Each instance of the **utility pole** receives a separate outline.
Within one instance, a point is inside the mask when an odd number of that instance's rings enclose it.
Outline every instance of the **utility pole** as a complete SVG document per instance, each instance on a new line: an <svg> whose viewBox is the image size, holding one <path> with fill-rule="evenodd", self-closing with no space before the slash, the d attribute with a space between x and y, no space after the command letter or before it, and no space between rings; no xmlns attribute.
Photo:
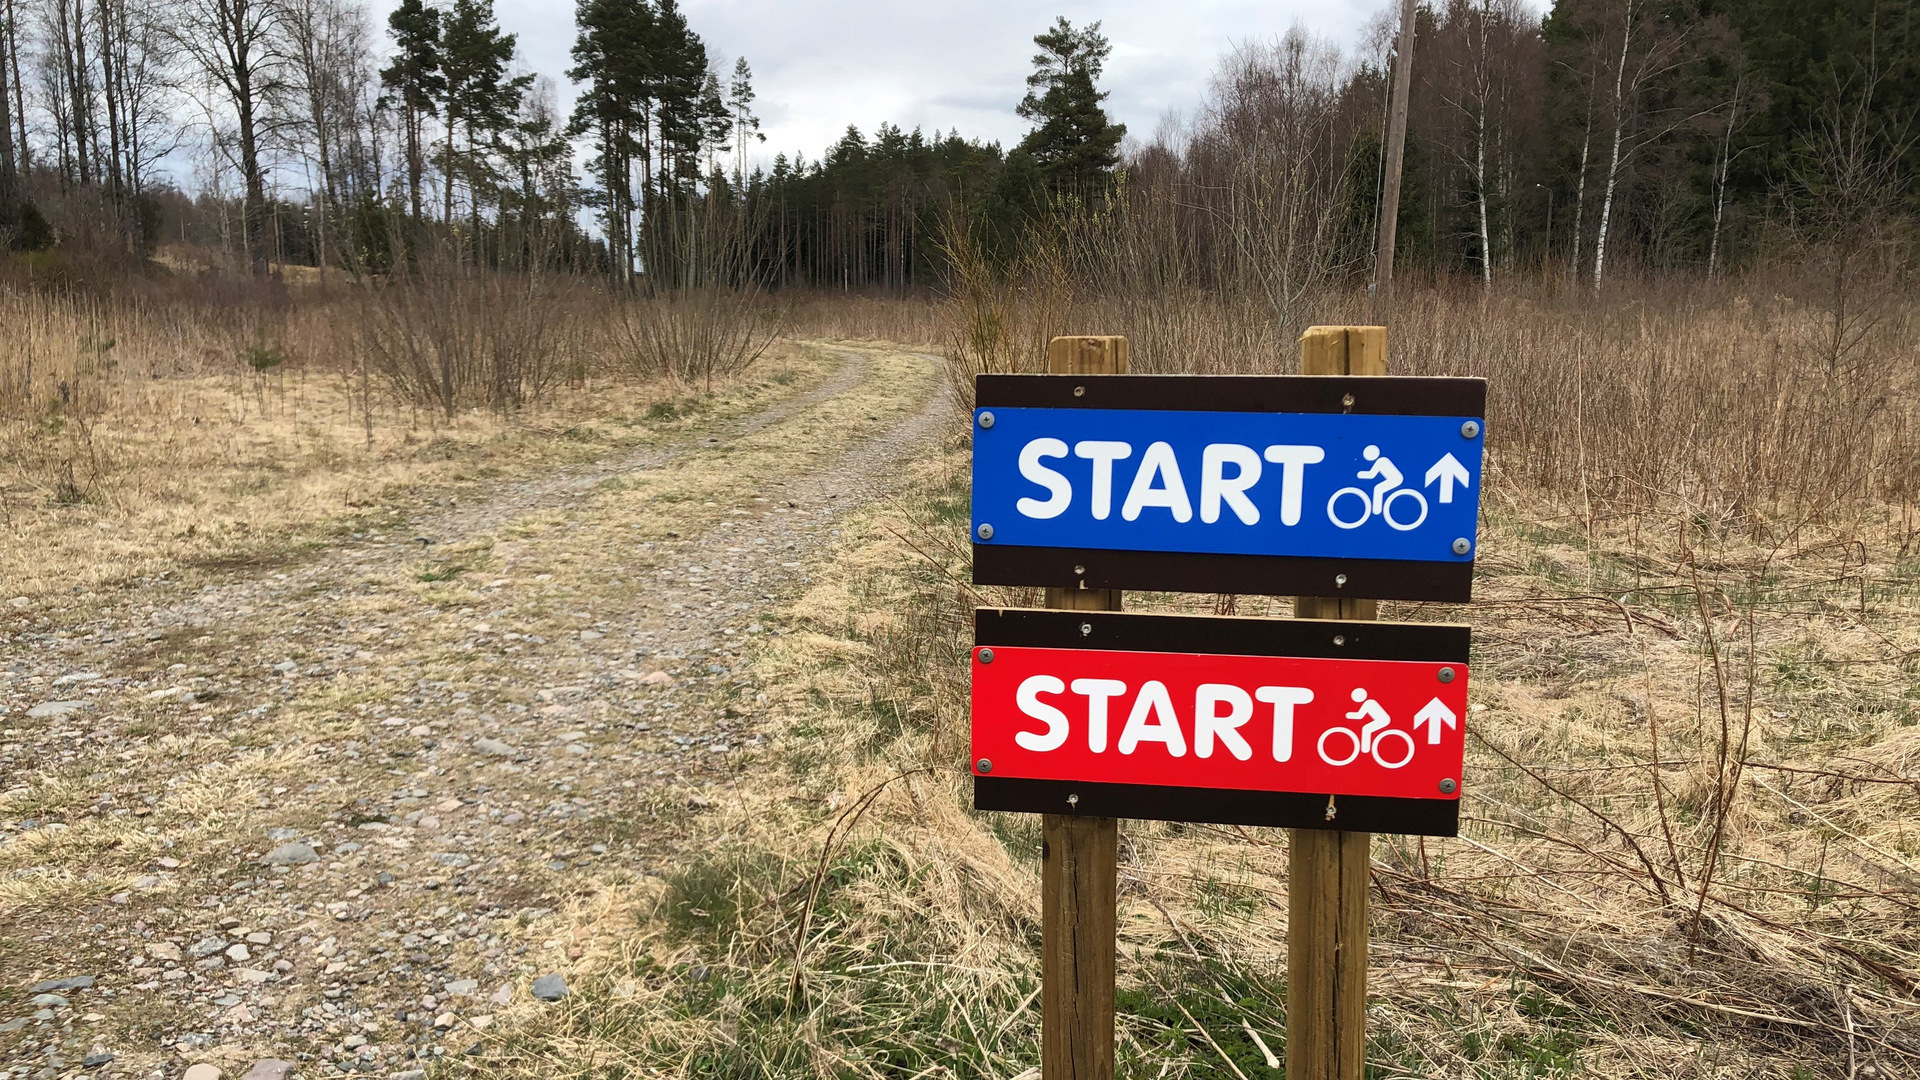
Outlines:
<svg viewBox="0 0 1920 1080"><path fill-rule="evenodd" d="M1417 0L1403 0L1399 40L1393 74L1393 90L1384 152L1386 156L1386 175L1378 228L1378 246L1372 302L1375 324L1386 325L1389 321L1397 220L1408 118L1412 60L1414 46Z"/></svg>

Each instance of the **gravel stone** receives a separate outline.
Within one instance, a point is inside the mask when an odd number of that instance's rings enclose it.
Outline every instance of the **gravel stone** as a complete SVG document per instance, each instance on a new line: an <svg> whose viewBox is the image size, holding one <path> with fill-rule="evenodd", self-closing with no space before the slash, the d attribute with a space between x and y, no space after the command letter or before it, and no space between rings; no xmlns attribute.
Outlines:
<svg viewBox="0 0 1920 1080"><path fill-rule="evenodd" d="M306 843L290 842L277 847L261 859L265 864L275 866L284 866L315 863L319 861L319 857L315 849Z"/></svg>
<svg viewBox="0 0 1920 1080"><path fill-rule="evenodd" d="M73 700L59 700L46 702L30 708L26 714L29 719L51 719L64 717L86 709L86 702Z"/></svg>
<svg viewBox="0 0 1920 1080"><path fill-rule="evenodd" d="M29 993L50 993L91 988L95 983L95 977L90 975L81 975L49 980L35 984L29 988Z"/></svg>
<svg viewBox="0 0 1920 1080"><path fill-rule="evenodd" d="M564 977L559 974L547 974L537 978L532 982L531 993L535 998L545 1001L558 1001L566 995L568 990Z"/></svg>

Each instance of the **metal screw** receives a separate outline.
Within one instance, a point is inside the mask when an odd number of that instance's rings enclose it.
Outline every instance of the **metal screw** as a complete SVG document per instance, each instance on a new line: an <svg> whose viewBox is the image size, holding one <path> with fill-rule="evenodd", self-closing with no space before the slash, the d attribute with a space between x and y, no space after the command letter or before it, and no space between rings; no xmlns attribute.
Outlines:
<svg viewBox="0 0 1920 1080"><path fill-rule="evenodd" d="M979 416L978 421L981 428L985 429L989 429L993 427L995 420L994 414L989 411L983 411Z"/></svg>
<svg viewBox="0 0 1920 1080"><path fill-rule="evenodd" d="M1334 582L1337 588L1344 587L1348 580L1347 574L1342 573L1335 575Z"/></svg>
<svg viewBox="0 0 1920 1080"><path fill-rule="evenodd" d="M1074 396L1079 397L1084 396L1086 389L1084 385L1076 386L1073 391Z"/></svg>
<svg viewBox="0 0 1920 1080"><path fill-rule="evenodd" d="M1438 672L1438 680L1444 684L1451 683L1455 677L1455 672L1453 668L1449 667L1441 667Z"/></svg>
<svg viewBox="0 0 1920 1080"><path fill-rule="evenodd" d="M1076 565L1074 568L1074 574L1077 576L1083 576L1086 572L1085 567L1081 565Z"/></svg>
<svg viewBox="0 0 1920 1080"><path fill-rule="evenodd" d="M1344 407L1351 408L1355 403L1355 398L1353 394L1349 393L1342 396L1342 403Z"/></svg>
<svg viewBox="0 0 1920 1080"><path fill-rule="evenodd" d="M976 767L977 771L983 774L991 773L992 767L992 762L986 758L981 758L976 763Z"/></svg>
<svg viewBox="0 0 1920 1080"><path fill-rule="evenodd" d="M1080 631L1083 636L1089 636L1093 629L1092 623L1082 623L1080 627Z"/></svg>
<svg viewBox="0 0 1920 1080"><path fill-rule="evenodd" d="M1079 800L1079 796L1076 794L1070 794L1067 798L1066 802L1070 808L1077 807Z"/></svg>
<svg viewBox="0 0 1920 1080"><path fill-rule="evenodd" d="M1451 778L1441 779L1438 786L1441 793L1448 795L1454 794L1457 790L1457 782Z"/></svg>
<svg viewBox="0 0 1920 1080"><path fill-rule="evenodd" d="M1461 425L1460 431L1462 438L1471 439L1477 437L1481 431L1481 426L1478 421L1468 420Z"/></svg>
<svg viewBox="0 0 1920 1080"><path fill-rule="evenodd" d="M983 648L978 652L979 661L983 664L989 664L993 662L994 656L992 649L988 648Z"/></svg>
<svg viewBox="0 0 1920 1080"><path fill-rule="evenodd" d="M1463 556L1469 554L1472 548L1472 543L1466 538L1462 537L1455 539L1452 543L1451 548L1454 554ZM982 526L983 536L990 535L990 526Z"/></svg>
<svg viewBox="0 0 1920 1080"><path fill-rule="evenodd" d="M984 540L991 540L994 534L994 529L992 525L988 523L982 523L976 530L979 539ZM1463 540L1457 543L1464 543Z"/></svg>
<svg viewBox="0 0 1920 1080"><path fill-rule="evenodd" d="M1335 635L1332 640L1334 645L1343 647L1346 641L1344 635Z"/></svg>

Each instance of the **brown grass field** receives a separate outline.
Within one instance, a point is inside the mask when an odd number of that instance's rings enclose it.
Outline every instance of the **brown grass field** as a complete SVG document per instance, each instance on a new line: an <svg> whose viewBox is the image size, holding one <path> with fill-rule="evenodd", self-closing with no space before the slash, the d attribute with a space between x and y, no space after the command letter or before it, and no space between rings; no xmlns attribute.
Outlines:
<svg viewBox="0 0 1920 1080"><path fill-rule="evenodd" d="M1919 527L1920 405L1911 302L1889 294L1838 308L1752 280L1710 286L1649 282L1596 298L1544 285L1490 298L1441 284L1410 287L1392 327L1393 372L1485 375L1493 387L1479 577L1472 606L1383 604L1382 618L1471 622L1475 660L1463 836L1449 841L1377 837L1373 849L1370 1076L1889 1078L1920 1075L1920 692ZM1039 918L1037 821L970 810L964 757L970 609L1037 598L969 583L964 392L973 371L1034 369L1052 333L1126 333L1139 371L1291 371L1297 330L1207 296L1076 296L1028 286L960 288L950 303L811 297L787 311L789 338L889 341L944 351L943 379L884 349L842 411L904 411L949 385L951 419L785 590L743 659L766 701L748 711L764 744L697 799L648 799L632 872L555 878L526 941L561 943L572 992L555 1005L516 998L431 1076L1034 1078ZM621 363L619 313L581 296L549 377L522 405L434 411L367 371L352 298L300 293L279 307L67 300L0 292L0 600L11 661L30 628L77 622L129 583L167 572L208 584L269 574L371 528L403 534L414 517L525 480L706 433L830 377L819 348L787 341L711 390ZM1285 1056L1286 834L1261 830L1125 822L1121 865L1120 1072L1127 1077L1274 1078ZM18 821L60 804L53 768L26 762L0 778L0 927L47 917L33 871L87 871L25 850ZM694 494L672 508L608 502L605 517L696 524L751 496L723 470L667 477ZM1283 600L1131 594L1129 608L1282 615ZM809 435L741 445L759 478L828 452ZM1336 293L1315 305L1312 323L1358 321L1362 298ZM27 1007L9 976L0 1021ZM546 531L542 559L565 551L570 533Z"/></svg>

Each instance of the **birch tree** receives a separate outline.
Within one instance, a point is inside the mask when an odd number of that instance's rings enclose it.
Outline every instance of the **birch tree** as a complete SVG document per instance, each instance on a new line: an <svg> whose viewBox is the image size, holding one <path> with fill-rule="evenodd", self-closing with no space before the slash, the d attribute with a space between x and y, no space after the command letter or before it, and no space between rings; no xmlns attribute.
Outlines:
<svg viewBox="0 0 1920 1080"><path fill-rule="evenodd" d="M280 87L282 66L272 44L280 8L269 0L177 0L176 22L171 31L172 39L212 86L236 123L236 161L244 188L244 232L250 270L256 277L268 274L266 171L262 156L262 139L270 122L269 104Z"/></svg>

